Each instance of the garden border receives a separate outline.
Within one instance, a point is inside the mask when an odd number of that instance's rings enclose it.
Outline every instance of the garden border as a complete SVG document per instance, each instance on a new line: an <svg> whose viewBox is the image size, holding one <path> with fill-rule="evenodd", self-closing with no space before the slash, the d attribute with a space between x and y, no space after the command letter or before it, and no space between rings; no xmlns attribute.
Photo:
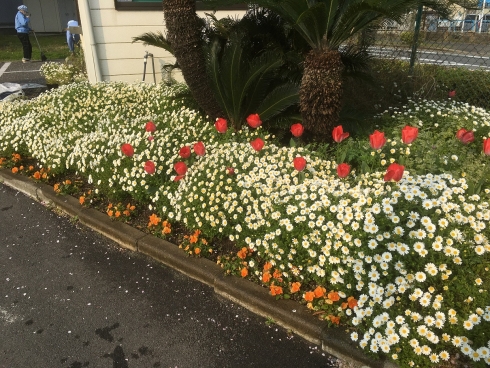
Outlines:
<svg viewBox="0 0 490 368"><path fill-rule="evenodd" d="M218 265L210 260L203 258L195 258L187 256L184 251L173 244L167 241L138 230L124 223L111 220L108 216L95 209L82 207L77 199L68 195L59 195L55 193L52 187L46 184L34 182L32 179L13 173L7 169L0 169L0 183L8 186L49 207L56 207L70 216L78 219L80 223L94 230L117 243L124 248L144 254L196 280L214 288L215 293L228 299L265 318L271 318L279 325L289 330L310 342L320 346L322 350L336 357L349 363L354 367L391 368L398 368L395 364L387 360L374 360L366 356L350 339L347 333L340 328L329 328L327 323L318 319L303 305L291 300L276 300L269 295L268 290L250 281L234 276L226 276Z"/></svg>

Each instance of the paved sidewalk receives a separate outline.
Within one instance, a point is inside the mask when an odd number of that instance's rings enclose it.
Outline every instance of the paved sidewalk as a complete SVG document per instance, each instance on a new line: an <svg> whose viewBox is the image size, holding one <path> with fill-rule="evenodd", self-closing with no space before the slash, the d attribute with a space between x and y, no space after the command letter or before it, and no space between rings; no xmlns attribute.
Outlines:
<svg viewBox="0 0 490 368"><path fill-rule="evenodd" d="M61 216L12 188L0 184L0 331L0 368L53 368L57 367L130 368L175 367L182 368L261 367L280 368L332 368L334 360L317 346L291 334L274 324L266 325L266 319L255 315L237 304L219 296L208 286L183 275L143 254L126 250L66 216Z"/></svg>

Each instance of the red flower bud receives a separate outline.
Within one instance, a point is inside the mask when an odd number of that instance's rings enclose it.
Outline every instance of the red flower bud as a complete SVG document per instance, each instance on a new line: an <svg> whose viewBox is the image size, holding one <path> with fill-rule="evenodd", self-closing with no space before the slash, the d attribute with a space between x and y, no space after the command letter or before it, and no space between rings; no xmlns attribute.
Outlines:
<svg viewBox="0 0 490 368"><path fill-rule="evenodd" d="M332 135L335 142L339 143L348 137L349 137L349 133L347 132L343 132L343 128L340 124L339 126L335 127L332 132Z"/></svg>
<svg viewBox="0 0 490 368"><path fill-rule="evenodd" d="M148 135L148 141L153 141L154 139L154 137L150 135L149 137Z"/></svg>
<svg viewBox="0 0 490 368"><path fill-rule="evenodd" d="M250 114L246 119L246 120L250 127L255 128L259 127L262 123L258 114Z"/></svg>
<svg viewBox="0 0 490 368"><path fill-rule="evenodd" d="M454 98L456 95L456 90L450 90L448 93L448 97L450 98Z"/></svg>
<svg viewBox="0 0 490 368"><path fill-rule="evenodd" d="M154 132L156 130L156 126L153 122L149 121L150 122L147 122L145 126L145 130L148 132Z"/></svg>
<svg viewBox="0 0 490 368"><path fill-rule="evenodd" d="M456 134L456 138L460 140L463 144L468 144L474 141L474 132L470 130L471 131L469 131L464 128L460 128Z"/></svg>
<svg viewBox="0 0 490 368"><path fill-rule="evenodd" d="M417 137L418 135L418 129L419 128L410 126L406 125L402 130L402 139L403 143L408 144L412 143Z"/></svg>
<svg viewBox="0 0 490 368"><path fill-rule="evenodd" d="M218 118L216 122L215 123L215 127L219 133L225 133L227 130L227 120L222 118Z"/></svg>
<svg viewBox="0 0 490 368"><path fill-rule="evenodd" d="M174 165L174 169L178 175L185 175L187 171L187 167L185 163L183 162L176 162Z"/></svg>
<svg viewBox="0 0 490 368"><path fill-rule="evenodd" d="M183 146L179 151L179 156L185 159L190 157L191 153L190 147L186 146Z"/></svg>
<svg viewBox="0 0 490 368"><path fill-rule="evenodd" d="M200 156L204 156L206 151L205 152L205 147L202 141L200 141L195 144L194 143L193 149L196 154L196 155Z"/></svg>
<svg viewBox="0 0 490 368"><path fill-rule="evenodd" d="M293 159L293 163L294 167L297 171L303 171L306 166L307 163L305 158L301 157L297 157Z"/></svg>
<svg viewBox="0 0 490 368"><path fill-rule="evenodd" d="M296 123L291 126L290 130L293 136L298 137L299 137L303 134L304 130L304 128L302 124L300 123Z"/></svg>
<svg viewBox="0 0 490 368"><path fill-rule="evenodd" d="M126 143L121 146L121 150L123 154L129 157L132 157L134 153L134 151L133 147L129 144Z"/></svg>
<svg viewBox="0 0 490 368"><path fill-rule="evenodd" d="M252 147L255 151L259 151L263 148L264 144L264 141L260 138L259 137L254 140L250 142L250 143Z"/></svg>
<svg viewBox="0 0 490 368"><path fill-rule="evenodd" d="M490 155L490 138L485 138L483 142L483 151L485 155Z"/></svg>
<svg viewBox="0 0 490 368"><path fill-rule="evenodd" d="M393 180L397 182L402 179L404 168L405 167L396 163L392 163L387 169L387 171L384 177L384 181L388 181Z"/></svg>
<svg viewBox="0 0 490 368"><path fill-rule="evenodd" d="M232 167L227 167L226 169L226 173L231 176L232 175L236 174L235 173L234 168Z"/></svg>
<svg viewBox="0 0 490 368"><path fill-rule="evenodd" d="M155 170L155 165L152 161L149 160L145 162L144 169L149 175L154 174Z"/></svg>
<svg viewBox="0 0 490 368"><path fill-rule="evenodd" d="M345 163L342 163L337 166L337 173L340 178L344 178L348 176L351 168L349 164Z"/></svg>
<svg viewBox="0 0 490 368"><path fill-rule="evenodd" d="M385 139L384 133L380 132L377 130L375 130L373 134L370 135L370 144L373 149L377 150L382 148L386 142L386 137Z"/></svg>

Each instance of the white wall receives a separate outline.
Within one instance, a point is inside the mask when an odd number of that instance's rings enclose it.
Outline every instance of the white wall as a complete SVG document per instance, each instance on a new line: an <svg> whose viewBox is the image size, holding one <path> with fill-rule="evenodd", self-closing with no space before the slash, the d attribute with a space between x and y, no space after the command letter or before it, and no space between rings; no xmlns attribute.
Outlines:
<svg viewBox="0 0 490 368"><path fill-rule="evenodd" d="M144 45L140 42L132 43L132 38L151 31L161 31L165 34L163 11L143 11L115 10L114 0L78 0L83 35L82 39L87 67L88 76L91 83L99 81L126 81L130 82L141 81L143 76L145 50L153 54L158 83L161 79L160 64L159 60L174 63L173 57L163 49ZM153 82L151 60L149 57L146 72L145 82ZM239 11L220 12L219 17L244 13ZM204 16L204 11L200 15Z"/></svg>
<svg viewBox="0 0 490 368"><path fill-rule="evenodd" d="M61 25L59 15L58 4L56 0L23 0L23 2L28 8L29 13L31 13L31 27L37 32L60 32L63 28Z"/></svg>

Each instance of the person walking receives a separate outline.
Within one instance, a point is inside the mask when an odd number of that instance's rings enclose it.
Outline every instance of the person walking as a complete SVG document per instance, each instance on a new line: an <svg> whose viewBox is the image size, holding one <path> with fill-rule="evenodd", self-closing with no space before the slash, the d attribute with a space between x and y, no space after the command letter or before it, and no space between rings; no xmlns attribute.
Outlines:
<svg viewBox="0 0 490 368"><path fill-rule="evenodd" d="M75 20L70 20L67 24L66 32L67 42L69 49L72 54L74 53L75 45L78 45L80 40L80 35L78 34L74 34L70 32L69 27L78 27L79 25L77 21Z"/></svg>
<svg viewBox="0 0 490 368"><path fill-rule="evenodd" d="M30 15L27 11L27 7L24 5L20 5L18 8L18 12L15 17L15 28L17 32L18 37L22 43L23 51L23 55L22 62L26 63L31 60L32 52L32 46L29 37L29 32L31 31L30 24Z"/></svg>

